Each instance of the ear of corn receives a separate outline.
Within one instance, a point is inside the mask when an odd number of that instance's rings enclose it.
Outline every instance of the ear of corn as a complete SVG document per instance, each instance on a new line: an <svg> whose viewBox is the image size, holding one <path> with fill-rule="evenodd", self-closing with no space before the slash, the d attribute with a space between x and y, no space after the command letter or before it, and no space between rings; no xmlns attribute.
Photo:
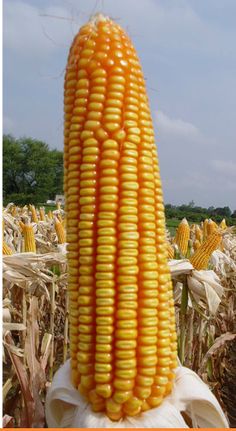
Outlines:
<svg viewBox="0 0 236 431"><path fill-rule="evenodd" d="M38 219L37 213L34 205L30 205L29 208L31 212L31 218L32 222L37 223L38 223L39 220Z"/></svg>
<svg viewBox="0 0 236 431"><path fill-rule="evenodd" d="M176 234L175 241L180 251L183 256L186 256L188 248L188 244L190 237L190 228L186 218L184 218L179 225L177 229Z"/></svg>
<svg viewBox="0 0 236 431"><path fill-rule="evenodd" d="M58 221L62 223L63 221L63 220L60 214L57 214L57 219L60 220Z"/></svg>
<svg viewBox="0 0 236 431"><path fill-rule="evenodd" d="M174 255L175 251L174 253L174 248L168 241L167 244L167 249L168 255L168 259L173 259L174 257Z"/></svg>
<svg viewBox="0 0 236 431"><path fill-rule="evenodd" d="M5 255L12 255L13 253L13 251L11 249L3 239L2 252L2 254Z"/></svg>
<svg viewBox="0 0 236 431"><path fill-rule="evenodd" d="M143 76L137 55L128 37L118 25L103 17L98 17L83 27L75 38L70 51L65 79L65 138L64 157L69 275L70 317L70 341L72 376L74 384L91 403L94 411L104 411L114 421L126 415L132 416L161 404L164 396L170 392L174 376L173 370L176 366L176 344L175 321L171 280L167 263L167 252L163 201L153 128Z"/></svg>
<svg viewBox="0 0 236 431"><path fill-rule="evenodd" d="M66 237L64 228L62 222L57 219L59 218L56 218L55 221L55 228L58 240L58 243L61 244L65 243L66 241Z"/></svg>
<svg viewBox="0 0 236 431"><path fill-rule="evenodd" d="M206 269L208 265L211 254L218 248L221 243L222 237L221 233L217 230L216 229L213 233L208 236L208 237L195 252L190 259L190 261L194 268L198 270Z"/></svg>
<svg viewBox="0 0 236 431"><path fill-rule="evenodd" d="M222 220L219 226L221 229L226 229L227 228L227 224L226 223L225 218L223 219Z"/></svg>
<svg viewBox="0 0 236 431"><path fill-rule="evenodd" d="M197 224L195 227L195 239L199 241L201 243L203 239L203 233L201 229Z"/></svg>
<svg viewBox="0 0 236 431"><path fill-rule="evenodd" d="M195 239L195 241L193 243L193 248L195 252L201 245L201 241L200 243L199 239Z"/></svg>
<svg viewBox="0 0 236 431"><path fill-rule="evenodd" d="M48 217L49 219L53 219L53 214L51 210L49 210L47 216L48 214Z"/></svg>
<svg viewBox="0 0 236 431"><path fill-rule="evenodd" d="M23 230L25 226L25 225L20 219L19 224L21 232L23 232Z"/></svg>
<svg viewBox="0 0 236 431"><path fill-rule="evenodd" d="M203 223L203 240L205 240L207 238L208 234L208 228L207 230L208 222L210 220L206 219L205 219Z"/></svg>
<svg viewBox="0 0 236 431"><path fill-rule="evenodd" d="M40 221L45 221L46 220L45 215L45 211L43 207L42 207L39 209L39 213Z"/></svg>
<svg viewBox="0 0 236 431"><path fill-rule="evenodd" d="M32 224L26 223L23 228L24 246L24 252L31 252L36 253L36 245L34 233Z"/></svg>
<svg viewBox="0 0 236 431"><path fill-rule="evenodd" d="M17 216L17 208L14 204L11 209L11 211L10 211L12 216L15 217Z"/></svg>
<svg viewBox="0 0 236 431"><path fill-rule="evenodd" d="M210 219L208 220L207 229L207 236L211 235L218 227L216 223L212 220Z"/></svg>

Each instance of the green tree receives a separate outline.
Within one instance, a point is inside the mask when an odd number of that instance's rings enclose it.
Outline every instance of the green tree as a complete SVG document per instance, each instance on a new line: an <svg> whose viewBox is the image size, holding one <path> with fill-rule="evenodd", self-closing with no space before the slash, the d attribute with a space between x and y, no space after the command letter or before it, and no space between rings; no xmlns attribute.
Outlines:
<svg viewBox="0 0 236 431"><path fill-rule="evenodd" d="M63 153L57 150L50 150L46 143L30 138L24 138L16 139L8 134L3 137L3 193L4 203L13 202L19 204L29 203L32 202L36 204L45 201L50 198L54 198L56 193L62 193L63 171Z"/></svg>

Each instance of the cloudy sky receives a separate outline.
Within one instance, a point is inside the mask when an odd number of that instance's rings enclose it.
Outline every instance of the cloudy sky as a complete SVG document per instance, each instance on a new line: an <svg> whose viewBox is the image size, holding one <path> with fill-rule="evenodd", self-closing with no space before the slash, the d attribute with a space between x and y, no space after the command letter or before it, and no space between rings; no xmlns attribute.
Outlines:
<svg viewBox="0 0 236 431"><path fill-rule="evenodd" d="M155 127L164 191L165 202L176 204L187 203L192 200L198 205L207 206L228 206L236 210L236 28L235 24L236 8L236 0L4 0L4 89L3 93L4 109L3 127L5 133L10 133L16 137L27 136L43 140L52 148L63 149L63 77L69 46L80 26L95 12L102 11L118 21L129 33L139 54L145 74Z"/></svg>

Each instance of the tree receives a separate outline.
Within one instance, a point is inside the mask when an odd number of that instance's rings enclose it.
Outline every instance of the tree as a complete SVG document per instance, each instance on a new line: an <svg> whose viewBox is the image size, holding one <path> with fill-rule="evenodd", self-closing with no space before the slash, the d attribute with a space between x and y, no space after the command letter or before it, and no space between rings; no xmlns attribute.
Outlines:
<svg viewBox="0 0 236 431"><path fill-rule="evenodd" d="M219 207L214 210L214 214L219 215L225 217L230 217L231 215L231 211L229 207L227 206L225 207Z"/></svg>
<svg viewBox="0 0 236 431"><path fill-rule="evenodd" d="M195 207L195 202L192 200L191 200L188 205L190 207L188 208L192 208L191 209Z"/></svg>
<svg viewBox="0 0 236 431"><path fill-rule="evenodd" d="M3 137L3 193L4 203L13 202L19 204L29 203L31 202L36 204L45 202L48 198L54 198L56 193L61 194L63 189L62 183L63 181L63 153L57 150L50 150L47 144L43 142L29 138L16 139L8 134Z"/></svg>

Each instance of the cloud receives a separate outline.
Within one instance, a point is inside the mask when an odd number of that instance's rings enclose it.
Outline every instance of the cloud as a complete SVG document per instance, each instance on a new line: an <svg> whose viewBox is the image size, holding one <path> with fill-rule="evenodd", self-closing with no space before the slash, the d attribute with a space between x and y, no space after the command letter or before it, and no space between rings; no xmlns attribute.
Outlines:
<svg viewBox="0 0 236 431"><path fill-rule="evenodd" d="M219 160L212 160L211 163L210 163L214 171L226 176L236 176L236 162L231 161Z"/></svg>
<svg viewBox="0 0 236 431"><path fill-rule="evenodd" d="M9 133L14 133L14 130L15 126L14 122L11 118L7 116L3 116L3 127L4 133L11 134Z"/></svg>
<svg viewBox="0 0 236 431"><path fill-rule="evenodd" d="M70 12L68 9L61 7L49 7L42 9L31 5L25 2L17 0L12 0L9 2L5 2L4 9L4 21L3 34L4 48L14 52L18 55L31 58L44 56L51 53L55 48L68 47L73 37L73 32L69 23L71 19Z"/></svg>
<svg viewBox="0 0 236 431"><path fill-rule="evenodd" d="M163 112L159 111L155 113L155 114L158 130L161 135L164 136L164 135L173 136L183 137L193 139L198 139L202 135L201 134L198 128L193 124L189 122L185 121L181 119L171 118Z"/></svg>

